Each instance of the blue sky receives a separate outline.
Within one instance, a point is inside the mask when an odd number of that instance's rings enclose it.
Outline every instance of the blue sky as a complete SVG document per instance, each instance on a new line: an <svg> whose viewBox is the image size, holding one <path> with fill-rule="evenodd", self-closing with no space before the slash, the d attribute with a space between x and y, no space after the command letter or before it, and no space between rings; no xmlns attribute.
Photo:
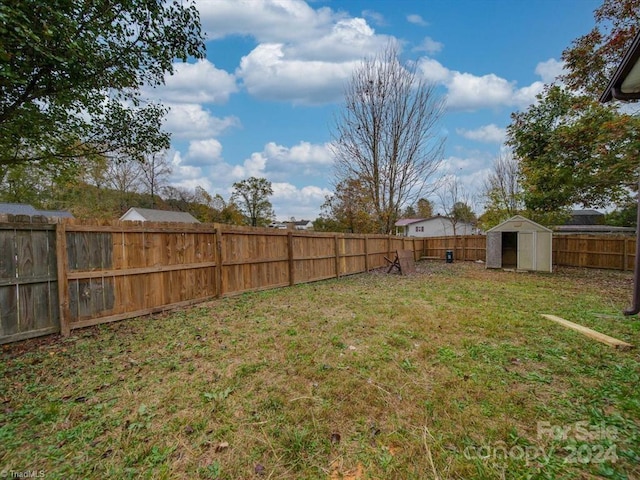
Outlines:
<svg viewBox="0 0 640 480"><path fill-rule="evenodd" d="M593 11L602 3L598 0L200 0L196 3L207 38L207 59L176 66L176 75L166 78L166 85L147 92L147 96L172 108L164 127L172 133L172 148L168 154L174 170L169 183L191 189L199 186L228 200L233 183L256 175L271 180L274 191L271 200L278 219L315 219L325 198L332 190L332 159L328 149L332 120L341 107L343 89L357 63L394 40L401 46L403 60L417 62L419 75L437 85L437 90L447 101L447 109L440 123L441 134L447 138L442 174L456 175L471 195L477 193L503 143L505 130L512 112L525 109L547 83L562 71L561 53L576 38L588 32L594 26ZM476 212L481 214L481 202L477 202Z"/></svg>

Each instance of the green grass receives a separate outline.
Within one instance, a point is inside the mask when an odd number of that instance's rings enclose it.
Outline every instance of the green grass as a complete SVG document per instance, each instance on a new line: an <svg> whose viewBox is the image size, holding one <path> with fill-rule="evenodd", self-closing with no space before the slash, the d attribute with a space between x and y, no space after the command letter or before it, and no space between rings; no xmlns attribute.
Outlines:
<svg viewBox="0 0 640 480"><path fill-rule="evenodd" d="M541 313L554 314L634 344L640 344L640 320L621 316L632 292L630 273L567 269L550 275L489 271L476 264L419 263L416 275L405 277L378 272L223 299L186 310L75 331L70 338L51 337L2 347L0 370L0 469L6 472L43 471L47 478L322 478L326 479L521 478L640 478L640 364L637 350L620 352L542 318Z"/></svg>

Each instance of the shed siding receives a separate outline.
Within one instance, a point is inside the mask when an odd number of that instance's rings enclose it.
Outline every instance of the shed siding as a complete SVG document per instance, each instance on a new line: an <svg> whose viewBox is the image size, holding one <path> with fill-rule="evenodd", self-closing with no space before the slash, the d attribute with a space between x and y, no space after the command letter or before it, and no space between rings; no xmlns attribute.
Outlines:
<svg viewBox="0 0 640 480"><path fill-rule="evenodd" d="M502 268L502 232L494 231L487 233L486 268Z"/></svg>
<svg viewBox="0 0 640 480"><path fill-rule="evenodd" d="M535 250L534 246L535 242L536 232L522 231L518 233L518 257L517 268L520 270L535 270L535 261L534 256Z"/></svg>

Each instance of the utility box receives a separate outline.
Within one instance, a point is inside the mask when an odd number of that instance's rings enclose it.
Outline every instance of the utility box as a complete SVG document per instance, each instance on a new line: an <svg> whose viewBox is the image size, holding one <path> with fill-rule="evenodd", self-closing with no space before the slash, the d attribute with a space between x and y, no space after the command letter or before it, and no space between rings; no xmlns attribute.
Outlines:
<svg viewBox="0 0 640 480"><path fill-rule="evenodd" d="M531 271L552 272L552 251L553 231L520 215L517 215L487 231L486 268L511 268L519 270Z"/></svg>

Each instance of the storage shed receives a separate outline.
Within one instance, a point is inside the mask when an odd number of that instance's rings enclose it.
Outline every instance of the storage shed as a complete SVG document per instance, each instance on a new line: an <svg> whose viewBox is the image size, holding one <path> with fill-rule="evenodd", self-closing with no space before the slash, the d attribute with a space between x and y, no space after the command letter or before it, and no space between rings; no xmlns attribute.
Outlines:
<svg viewBox="0 0 640 480"><path fill-rule="evenodd" d="M552 230L536 223L520 215L517 215L487 231L486 268L512 268L520 270L552 272Z"/></svg>

